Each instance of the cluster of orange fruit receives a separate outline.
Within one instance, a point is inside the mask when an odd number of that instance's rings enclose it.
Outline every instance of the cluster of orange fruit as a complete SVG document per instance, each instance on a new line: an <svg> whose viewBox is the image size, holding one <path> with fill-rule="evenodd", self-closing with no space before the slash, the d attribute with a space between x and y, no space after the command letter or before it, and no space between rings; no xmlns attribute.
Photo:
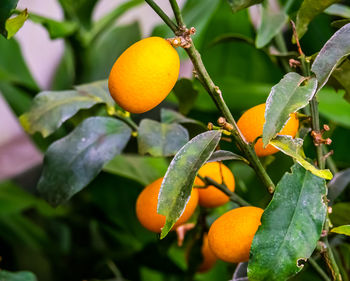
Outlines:
<svg viewBox="0 0 350 281"><path fill-rule="evenodd" d="M150 110L163 101L173 88L178 78L180 66L180 60L176 51L167 40L157 37L151 37L139 41L131 46L117 59L110 73L108 84L111 95L116 102L124 109L132 113L142 113ZM248 260L250 248L254 235L258 228L263 210L256 207L249 206L234 209L224 214L211 225L208 234L204 234L202 247L203 263L198 269L203 272L210 269L218 258L227 262L236 263ZM165 217L157 213L158 196L163 177L148 185L140 194L136 203L136 210L137 218L144 227L151 231L159 233L165 223ZM188 221L194 212L198 204L203 207L210 208L221 206L229 201L229 197L213 186L208 186L204 188L192 188L191 196L183 213L174 226L173 230ZM253 143L262 133L265 120L265 104L260 104L246 111L237 122L238 127L248 142ZM232 172L224 164L217 162L207 163L198 171L202 177L209 177L219 183L223 183L233 192L235 188L235 181ZM298 130L299 123L296 114L291 114L290 119L279 134L295 136ZM258 139L254 146L256 154L260 157L275 154L278 150L270 145L263 147L262 139ZM196 178L194 185L204 185L200 178Z"/></svg>

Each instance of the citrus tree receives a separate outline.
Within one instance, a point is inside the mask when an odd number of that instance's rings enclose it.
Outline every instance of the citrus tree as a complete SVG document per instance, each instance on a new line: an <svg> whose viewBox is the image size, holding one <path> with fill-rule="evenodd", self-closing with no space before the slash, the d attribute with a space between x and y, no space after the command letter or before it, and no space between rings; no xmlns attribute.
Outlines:
<svg viewBox="0 0 350 281"><path fill-rule="evenodd" d="M168 0L174 16L167 15L154 0L131 0L123 3L96 22L91 21L97 0L59 1L66 17L61 22L25 11L15 10L18 1L6 0L1 4L0 29L4 37L0 41L0 51L8 55L0 57L0 90L17 115L22 126L45 155L38 177L30 173L31 183L7 181L0 184L0 244L4 244L0 275L3 280L124 280L349 280L350 269L348 236L350 232L348 192L346 188L350 181L350 161L348 145L350 134L349 76L350 32L350 7L340 1L292 0L281 1L255 0L201 1L187 0L181 10L176 0ZM52 90L40 91L25 64L16 41L10 39L28 19L44 26L52 39L65 37L65 52L53 78ZM155 27L150 37L141 39L139 25L114 26L114 22L127 11L139 5L147 5L164 23ZM190 64L194 72L186 78L179 78L181 63Z"/></svg>

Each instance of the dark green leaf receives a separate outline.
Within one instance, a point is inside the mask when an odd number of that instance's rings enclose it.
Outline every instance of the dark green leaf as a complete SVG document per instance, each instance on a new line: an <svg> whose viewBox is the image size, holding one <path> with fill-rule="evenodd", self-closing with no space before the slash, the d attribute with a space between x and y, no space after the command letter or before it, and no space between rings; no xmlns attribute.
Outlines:
<svg viewBox="0 0 350 281"><path fill-rule="evenodd" d="M290 72L285 75L277 85L273 86L266 102L265 117L265 121L263 129L263 141L264 145L267 145L271 139L279 133L287 122L290 117L290 114L306 106L316 92L317 86L317 80L314 78L308 79L294 72Z"/></svg>
<svg viewBox="0 0 350 281"><path fill-rule="evenodd" d="M345 25L349 23L350 23L350 19L340 19L342 20L337 20L332 22L331 25L331 27L333 27L337 29L339 29L343 27Z"/></svg>
<svg viewBox="0 0 350 281"><path fill-rule="evenodd" d="M37 281L37 280L36 276L32 273L27 271L11 272L5 270L1 270L0 273L0 280L3 281Z"/></svg>
<svg viewBox="0 0 350 281"><path fill-rule="evenodd" d="M337 31L326 43L318 54L315 60L312 65L311 69L316 75L319 84L318 87L320 89L325 85L333 71L337 66L346 56L350 54L350 24L347 24Z"/></svg>
<svg viewBox="0 0 350 281"><path fill-rule="evenodd" d="M0 32L6 39L8 35L5 26L7 20L10 16L11 15L11 11L16 8L18 1L19 0L2 0L0 6Z"/></svg>
<svg viewBox="0 0 350 281"><path fill-rule="evenodd" d="M246 262L242 262L238 264L235 270L232 280L229 281L249 281L247 275L247 271L248 263Z"/></svg>
<svg viewBox="0 0 350 281"><path fill-rule="evenodd" d="M320 114L335 123L346 128L350 128L350 103L346 101L343 97L343 93L337 93L332 89L323 88L318 94L319 108Z"/></svg>
<svg viewBox="0 0 350 281"><path fill-rule="evenodd" d="M337 233L339 234L343 234L349 236L350 236L350 225L341 225L343 226L336 227L332 229L331 228L331 232Z"/></svg>
<svg viewBox="0 0 350 281"><path fill-rule="evenodd" d="M340 85L344 88L346 92L345 98L350 104L350 78L349 80L350 74L350 62L347 58L344 62L333 70L332 77L334 77Z"/></svg>
<svg viewBox="0 0 350 281"><path fill-rule="evenodd" d="M21 12L16 16L8 19L5 24L5 28L7 32L7 34L6 38L8 39L12 38L23 25L26 20L27 20L28 16L28 15L26 8L25 10Z"/></svg>
<svg viewBox="0 0 350 281"><path fill-rule="evenodd" d="M263 0L228 0L228 4L229 3L231 7L233 12L237 12L238 11L259 3L263 2Z"/></svg>
<svg viewBox="0 0 350 281"><path fill-rule="evenodd" d="M187 130L180 125L175 123L172 124L160 123L156 121L148 119L143 119L140 124L138 134L138 149L141 154L149 154L156 157L161 156L170 156L175 155L180 148L188 142L189 136Z"/></svg>
<svg viewBox="0 0 350 281"><path fill-rule="evenodd" d="M162 215L166 216L166 222L161 233L161 239L165 237L171 229L184 210L189 199L194 181L199 169L208 159L220 141L221 133L220 131L208 131L198 135L181 148L175 156L170 164L161 186L158 203L157 212Z"/></svg>
<svg viewBox="0 0 350 281"><path fill-rule="evenodd" d="M4 83L0 82L0 89L1 93L11 108L16 114L18 116L26 112L30 107L32 103L32 99L30 95L25 91L22 89L18 87L16 87L9 83Z"/></svg>
<svg viewBox="0 0 350 281"><path fill-rule="evenodd" d="M177 112L173 110L164 108L161 108L161 121L164 123L190 123L198 125L206 129L207 128L202 122L189 118L188 118Z"/></svg>
<svg viewBox="0 0 350 281"><path fill-rule="evenodd" d="M114 158L108 163L104 166L103 170L107 172L129 178L138 182L145 186L156 180L164 175L168 167L168 163L165 158L159 158L143 156L129 154L123 155L119 155Z"/></svg>
<svg viewBox="0 0 350 281"><path fill-rule="evenodd" d="M327 211L327 207L325 203L326 189L325 180L318 177L312 174L296 163L292 168L292 173L286 173L278 183L272 200L264 212L261 219L261 225L255 235L251 248L251 254L248 267L248 274L249 280L257 280L262 281L266 280L273 281L286 280L301 270L304 266L298 263L307 260L313 252L320 237Z"/></svg>
<svg viewBox="0 0 350 281"><path fill-rule="evenodd" d="M44 26L48 32L50 36L51 39L61 38L63 37L67 37L71 35L76 32L78 28L78 24L76 22L70 21L64 21L60 22L55 20L31 13L29 17L33 22L38 23Z"/></svg>
<svg viewBox="0 0 350 281"><path fill-rule="evenodd" d="M82 25L87 29L90 28L92 20L92 14L96 4L97 4L98 0L59 0L60 5L63 9L65 16L68 20L73 20L78 22Z"/></svg>
<svg viewBox="0 0 350 281"><path fill-rule="evenodd" d="M326 14L343 17L346 18L350 18L350 7L346 6L347 5L337 4L333 4L324 11Z"/></svg>
<svg viewBox="0 0 350 281"><path fill-rule="evenodd" d="M23 86L32 90L38 91L38 87L31 74L26 64L22 55L21 50L19 45L14 39L8 40L0 36L0 54L7 54L0 56L0 79ZM4 74L6 75L6 79L2 79Z"/></svg>
<svg viewBox="0 0 350 281"><path fill-rule="evenodd" d="M317 0L304 0L297 14L296 19L296 29L299 39L303 37L303 36L306 32L308 28L309 23L318 15L331 5L339 1L340 0L323 0L321 1ZM293 40L295 40L294 37Z"/></svg>
<svg viewBox="0 0 350 281"><path fill-rule="evenodd" d="M173 91L177 98L179 102L179 109L180 113L186 115L189 113L193 106L196 100L198 95L198 91L194 86L193 82L192 81L188 79L183 78L179 80L178 80L173 89Z"/></svg>
<svg viewBox="0 0 350 281"><path fill-rule="evenodd" d="M223 150L220 150L213 152L209 159L208 158L207 162L213 162L229 160L239 160L249 164L249 161L247 160L243 157L230 151Z"/></svg>
<svg viewBox="0 0 350 281"><path fill-rule="evenodd" d="M42 196L51 204L56 206L65 202L87 185L101 170L103 166L121 152L129 140L131 133L131 129L124 123L116 119L105 117L91 117L86 120L67 136L51 144L45 155L43 172L38 184L38 189Z"/></svg>
<svg viewBox="0 0 350 281"><path fill-rule="evenodd" d="M349 168L335 174L333 178L328 184L328 193L327 197L330 201L329 205L332 205L334 201L344 190L350 183L350 168Z"/></svg>
<svg viewBox="0 0 350 281"><path fill-rule="evenodd" d="M330 218L334 226L338 226L348 224L350 224L350 219L349 215L350 209L350 203L348 202L339 202L341 203L337 203L332 206L332 211L330 214Z"/></svg>
<svg viewBox="0 0 350 281"><path fill-rule="evenodd" d="M142 0L130 0L126 2L119 5L114 9L110 12L103 16L103 17L93 24L91 30L84 34L82 40L83 38L83 43L86 47L87 46L95 39L111 26L114 22L126 12L131 9L145 2Z"/></svg>
<svg viewBox="0 0 350 281"><path fill-rule="evenodd" d="M95 104L104 102L100 98L90 94L82 94L77 91L72 90L70 91L45 91L38 94L34 99L33 104L30 109L30 111L20 116L20 120L21 124L28 133L33 134L36 132L40 132L45 138L59 128L63 122L75 115L80 109L85 109L90 108Z"/></svg>
<svg viewBox="0 0 350 281"><path fill-rule="evenodd" d="M81 80L87 82L108 78L111 68L118 57L131 45L141 38L141 31L138 23L135 22L125 26L118 26L107 30L96 39L93 44L88 45L87 54L86 52L84 69L81 69Z"/></svg>
<svg viewBox="0 0 350 281"><path fill-rule="evenodd" d="M208 47L212 47L218 44L230 42L243 42L251 45L255 47L255 45L254 40L253 40L249 37L246 36L238 33L230 33L226 34L223 34L217 37L212 41L210 42Z"/></svg>
<svg viewBox="0 0 350 281"><path fill-rule="evenodd" d="M281 10L280 11L276 13L277 12L272 11L271 7L263 5L261 23L257 31L257 35L255 44L257 48L261 48L265 46L279 33L280 33L284 25L285 25L288 20L288 16Z"/></svg>
<svg viewBox="0 0 350 281"><path fill-rule="evenodd" d="M292 157L301 165L307 170L318 177L330 180L333 176L329 169L324 169L322 170L317 168L307 161L303 149L303 140L299 138L293 139L291 136L279 135L270 141L270 144L274 146L281 151L286 154Z"/></svg>

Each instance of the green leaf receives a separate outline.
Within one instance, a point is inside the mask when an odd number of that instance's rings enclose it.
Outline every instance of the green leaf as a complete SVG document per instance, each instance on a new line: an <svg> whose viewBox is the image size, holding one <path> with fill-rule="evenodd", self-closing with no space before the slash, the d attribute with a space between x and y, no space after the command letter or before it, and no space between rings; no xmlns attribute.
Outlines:
<svg viewBox="0 0 350 281"><path fill-rule="evenodd" d="M103 166L124 149L131 135L131 129L124 123L118 120L107 117L91 117L86 120L67 136L51 144L45 155L43 171L37 187L40 193L51 205L56 206L65 202L87 185L101 170Z"/></svg>
<svg viewBox="0 0 350 281"><path fill-rule="evenodd" d="M262 14L261 23L257 31L257 35L255 44L257 48L261 48L265 46L282 30L283 26L287 23L288 19L288 15L286 15L282 9L276 13L268 6L262 5Z"/></svg>
<svg viewBox="0 0 350 281"><path fill-rule="evenodd" d="M350 7L346 6L347 5L337 4L333 4L324 11L325 13L330 15L337 16L345 18L350 18Z"/></svg>
<svg viewBox="0 0 350 281"><path fill-rule="evenodd" d="M36 276L32 273L27 271L11 272L5 270L1 270L0 273L0 280L5 281L37 281L37 280Z"/></svg>
<svg viewBox="0 0 350 281"><path fill-rule="evenodd" d="M334 201L344 190L350 183L350 168L343 170L335 174L333 178L328 184L328 193L327 197L330 201L329 205L332 205Z"/></svg>
<svg viewBox="0 0 350 281"><path fill-rule="evenodd" d="M345 59L343 63L334 69L332 73L332 77L334 77L339 84L344 88L346 92L345 98L349 103L350 101L350 79L349 81L350 73L350 63L349 59Z"/></svg>
<svg viewBox="0 0 350 281"><path fill-rule="evenodd" d="M16 16L7 20L5 24L5 28L7 32L7 34L6 38L9 39L14 36L17 32L23 25L26 20L27 20L28 16L28 14L26 8L25 10L21 12Z"/></svg>
<svg viewBox="0 0 350 281"><path fill-rule="evenodd" d="M346 95L342 93L337 93L332 89L323 88L317 95L319 103L319 108L320 114L335 123L346 128L350 128L350 103L345 100Z"/></svg>
<svg viewBox="0 0 350 281"><path fill-rule="evenodd" d="M350 54L350 24L347 24L337 31L326 43L318 54L316 58L311 67L311 71L315 73L319 84L318 87L320 89L325 85L333 71L337 66L346 56Z"/></svg>
<svg viewBox="0 0 350 281"><path fill-rule="evenodd" d="M265 146L269 143L269 141L279 133L287 122L290 117L290 114L306 106L316 92L317 86L317 80L314 78L308 79L294 72L289 72L280 81L280 82L273 87L266 102L265 117L265 121L263 129L263 142Z"/></svg>
<svg viewBox="0 0 350 281"><path fill-rule="evenodd" d="M317 168L307 161L302 147L303 145L303 140L299 138L293 139L291 136L279 135L270 141L270 144L293 158L308 171L317 176L328 180L332 179L333 176L329 169L325 169L322 170Z"/></svg>
<svg viewBox="0 0 350 281"><path fill-rule="evenodd" d="M339 234L343 234L349 236L350 236L350 225L341 225L343 226L336 227L332 229L331 228L331 232L337 233Z"/></svg>
<svg viewBox="0 0 350 281"><path fill-rule="evenodd" d="M229 5L230 3L231 8L234 13L238 11L259 3L263 2L263 0L228 0Z"/></svg>
<svg viewBox="0 0 350 281"><path fill-rule="evenodd" d="M332 222L335 226L340 226L346 224L350 224L349 211L350 213L350 203L348 202L339 202L341 203L337 203L332 206L332 213L330 213L330 218Z"/></svg>
<svg viewBox="0 0 350 281"><path fill-rule="evenodd" d="M18 116L26 112L30 107L32 103L32 99L28 92L24 90L19 87L16 87L9 83L4 83L0 82L0 90L7 103L9 104L11 108L16 114Z"/></svg>
<svg viewBox="0 0 350 281"><path fill-rule="evenodd" d="M0 54L7 54L0 56L0 76L2 81L3 79L2 74L5 73L7 77L5 81L12 83L14 83L34 91L40 91L30 72L26 64L24 59L19 45L15 39L6 40L6 39L0 36Z"/></svg>
<svg viewBox="0 0 350 281"><path fill-rule="evenodd" d="M92 18L92 14L96 4L97 4L98 0L59 0L59 2L64 12L65 16L68 20L72 20L76 21L80 24L86 29L89 29L91 26Z"/></svg>
<svg viewBox="0 0 350 281"><path fill-rule="evenodd" d="M32 134L39 131L45 138L61 126L63 122L64 122L76 114L80 109L87 109L99 103L106 103L110 106L113 106L113 101L110 96L106 85L106 81L102 81L100 82L96 82L84 85L77 86L76 90L62 91L44 91L38 94L34 99L30 111L20 116L20 121L25 130L29 133Z"/></svg>
<svg viewBox="0 0 350 281"><path fill-rule="evenodd" d="M196 136L180 149L171 162L163 180L159 194L158 201L157 212L162 215L166 216L166 221L161 233L161 239L165 237L171 229L184 210L189 199L194 181L199 169L207 161L219 142L221 137L221 131L208 131Z"/></svg>
<svg viewBox="0 0 350 281"><path fill-rule="evenodd" d="M340 0L321 0L323 1L315 0L304 0L300 8L297 13L296 20L296 29L298 36L300 40L306 32L308 28L309 23L318 15L320 14L327 8L331 5L339 1ZM293 41L295 40L293 37Z"/></svg>
<svg viewBox="0 0 350 281"><path fill-rule="evenodd" d="M139 125L138 138L138 145L139 153L143 155L148 153L149 154L156 157L161 156L170 156L175 155L180 148L188 142L189 138L187 130L180 125L175 123L172 124L160 123L156 121L148 119L143 119Z"/></svg>
<svg viewBox="0 0 350 281"><path fill-rule="evenodd" d="M327 207L324 201L326 196L326 189L325 180L318 177L312 174L297 164L292 167L292 173L286 173L277 185L273 198L263 214L261 220L261 225L256 233L252 243L248 268L248 274L249 280L255 281L256 280L262 281L266 280L273 281L286 280L290 277L299 272L304 266L298 262L304 262L310 257L316 246L318 240L321 234L327 211Z"/></svg>
<svg viewBox="0 0 350 281"><path fill-rule="evenodd" d="M196 100L198 95L198 91L194 86L193 81L183 78L179 80L178 80L173 89L173 91L179 102L179 110L181 114L187 115L190 111L195 103Z"/></svg>
<svg viewBox="0 0 350 281"><path fill-rule="evenodd" d="M93 43L89 45L86 52L84 68L80 69L82 81L88 82L108 78L111 68L118 57L130 46L141 38L141 33L139 25L136 21L128 25L113 27L102 33Z"/></svg>
<svg viewBox="0 0 350 281"><path fill-rule="evenodd" d="M78 29L78 25L76 22L72 21L62 21L62 22L31 13L29 16L29 19L36 23L38 23L45 27L48 32L51 39L55 39L65 37L67 37L75 33Z"/></svg>
<svg viewBox="0 0 350 281"><path fill-rule="evenodd" d="M140 183L145 186L156 180L164 175L168 167L168 163L165 158L159 158L127 154L117 156L104 166L103 170L107 172L128 178L136 181Z"/></svg>
<svg viewBox="0 0 350 281"><path fill-rule="evenodd" d="M198 125L206 129L208 128L201 122L200 121L189 118L188 118L177 112L173 110L164 108L161 108L161 121L164 123L185 123L183 124L189 123Z"/></svg>
<svg viewBox="0 0 350 281"><path fill-rule="evenodd" d="M11 15L11 11L16 8L18 1L19 0L2 0L0 6L0 32L6 39L8 35L5 26L7 20L10 16Z"/></svg>
<svg viewBox="0 0 350 281"><path fill-rule="evenodd" d="M213 152L209 159L208 158L207 162L213 162L229 160L239 160L244 162L249 165L249 161L243 157L230 151L223 150L219 150L214 152Z"/></svg>

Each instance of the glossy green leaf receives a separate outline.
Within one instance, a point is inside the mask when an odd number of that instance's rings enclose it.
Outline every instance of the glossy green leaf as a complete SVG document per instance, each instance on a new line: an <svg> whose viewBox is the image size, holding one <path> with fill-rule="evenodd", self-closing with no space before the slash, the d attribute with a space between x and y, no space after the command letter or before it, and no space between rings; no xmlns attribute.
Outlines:
<svg viewBox="0 0 350 281"><path fill-rule="evenodd" d="M198 125L206 129L207 127L202 122L189 118L188 118L177 112L173 110L164 108L161 108L161 121L164 123L190 123Z"/></svg>
<svg viewBox="0 0 350 281"><path fill-rule="evenodd" d="M303 36L306 32L308 28L309 23L318 15L331 5L339 1L340 0L321 0L323 1L315 0L304 0L299 10L298 11L296 18L296 29L299 39L303 37ZM293 40L295 40L294 37Z"/></svg>
<svg viewBox="0 0 350 281"><path fill-rule="evenodd" d="M10 17L11 13L12 10L16 8L18 1L19 0L2 0L0 4L0 32L6 39L8 35L5 27L7 19Z"/></svg>
<svg viewBox="0 0 350 281"><path fill-rule="evenodd" d="M141 33L139 24L136 22L123 26L118 25L109 29L104 32L91 44L87 47L84 65L84 69L80 69L81 80L85 82L93 81L108 78L111 68L118 57L130 46L141 38Z"/></svg>
<svg viewBox="0 0 350 281"><path fill-rule="evenodd" d="M165 175L168 165L168 163L165 158L159 158L129 154L124 154L117 156L104 166L103 170L107 172L128 178L136 181L140 183L145 186L159 178Z"/></svg>
<svg viewBox="0 0 350 281"><path fill-rule="evenodd" d="M318 94L319 107L319 111L322 116L325 117L335 123L346 128L350 128L350 103L345 100L346 94L345 97L343 92L337 93L332 89L323 88Z"/></svg>
<svg viewBox="0 0 350 281"><path fill-rule="evenodd" d="M336 227L332 229L331 228L331 232L337 233L339 234L343 234L349 236L350 236L350 225L341 225L343 226Z"/></svg>
<svg viewBox="0 0 350 281"><path fill-rule="evenodd" d="M328 193L327 197L330 201L329 205L332 205L335 199L344 191L346 187L350 185L350 168L343 170L335 174L333 178L328 184Z"/></svg>
<svg viewBox="0 0 350 281"><path fill-rule="evenodd" d="M261 23L257 31L257 35L255 44L257 48L261 48L265 46L279 33L280 33L283 27L288 21L288 15L286 15L282 9L278 12L274 12L269 6L262 5L262 12Z"/></svg>
<svg viewBox="0 0 350 281"><path fill-rule="evenodd" d="M30 109L30 111L20 116L20 120L21 124L28 133L33 134L36 132L40 132L45 138L59 128L63 122L75 115L80 109L85 109L90 108L95 104L103 102L100 98L92 95L84 95L80 94L76 91L71 90L69 91L45 91L38 94L34 99L33 104Z"/></svg>
<svg viewBox="0 0 350 281"><path fill-rule="evenodd" d="M78 25L76 22L72 21L62 21L62 22L31 13L29 17L30 20L36 23L38 23L45 27L48 32L51 39L61 38L63 37L67 37L75 33L78 29Z"/></svg>
<svg viewBox="0 0 350 281"><path fill-rule="evenodd" d="M1 80L4 80L1 76L6 73L6 82L14 83L23 87L28 88L35 91L40 91L30 72L22 55L22 53L19 45L15 39L6 40L6 39L0 36L0 54L7 54L5 55L0 55L0 74Z"/></svg>
<svg viewBox="0 0 350 281"><path fill-rule="evenodd" d="M1 270L0 273L0 280L5 281L37 281L37 280L36 276L32 273L27 271L11 272L5 270Z"/></svg>
<svg viewBox="0 0 350 281"><path fill-rule="evenodd" d="M233 12L237 12L238 11L249 7L253 5L258 4L264 1L262 0L228 0L228 2L230 5Z"/></svg>
<svg viewBox="0 0 350 281"><path fill-rule="evenodd" d="M272 281L286 280L300 271L303 267L302 262L306 261L312 254L320 237L327 212L327 205L325 204L326 190L325 180L314 175L297 164L292 167L292 173L286 173L277 185L273 198L263 214L261 220L261 225L254 237L250 253L250 258L248 268L248 274L249 280Z"/></svg>
<svg viewBox="0 0 350 281"><path fill-rule="evenodd" d="M51 144L45 155L43 171L37 187L40 193L51 205L56 206L65 202L82 189L100 172L103 166L124 149L131 135L131 129L124 123L118 120L107 117L91 117L86 120L67 136Z"/></svg>
<svg viewBox="0 0 350 281"><path fill-rule="evenodd" d="M293 158L308 171L317 176L328 180L332 179L333 176L329 169L325 169L322 170L315 167L314 165L307 161L302 147L303 145L303 140L299 138L293 139L291 136L279 135L272 139L269 143L286 154Z"/></svg>
<svg viewBox="0 0 350 281"><path fill-rule="evenodd" d="M317 80L314 78L308 79L294 72L289 72L280 81L280 82L273 87L266 102L265 117L265 121L263 129L263 137L262 137L264 145L267 145L271 139L279 133L287 122L290 117L290 114L306 106L316 92L317 86Z"/></svg>
<svg viewBox="0 0 350 281"><path fill-rule="evenodd" d="M162 215L166 216L166 221L161 233L161 239L165 237L171 229L184 210L189 199L194 181L199 169L209 158L220 141L221 135L221 131L208 131L198 135L180 149L171 162L163 180L159 194L158 201L157 212Z"/></svg>
<svg viewBox="0 0 350 281"><path fill-rule="evenodd" d="M332 73L332 77L334 77L339 84L344 88L346 92L345 98L350 104L350 78L349 80L350 74L350 63L349 59L345 59L343 63L335 68Z"/></svg>
<svg viewBox="0 0 350 281"><path fill-rule="evenodd" d="M333 4L324 11L326 14L343 17L344 18L350 18L350 7L347 6L342 4Z"/></svg>
<svg viewBox="0 0 350 281"><path fill-rule="evenodd" d="M25 10L21 12L16 16L8 19L5 24L5 28L7 32L7 37L5 38L9 39L12 38L23 25L26 20L27 20L28 16L27 10L25 8Z"/></svg>
<svg viewBox="0 0 350 281"><path fill-rule="evenodd" d="M173 91L179 102L179 109L180 113L186 115L189 113L193 106L197 98L198 94L198 90L194 86L193 81L183 78L179 80L178 80L173 89Z"/></svg>
<svg viewBox="0 0 350 281"><path fill-rule="evenodd" d="M214 152L213 152L209 159L208 158L207 162L213 162L229 160L239 160L244 162L249 165L249 161L242 156L234 153L230 151L223 150L219 150Z"/></svg>
<svg viewBox="0 0 350 281"><path fill-rule="evenodd" d="M186 144L189 140L189 136L187 130L180 125L175 123L171 124L164 123L160 123L156 121L148 119L143 119L140 124L137 139L138 137L138 145L139 153L143 155L145 154L149 154L156 157L163 156L171 156L176 154L180 148Z"/></svg>
<svg viewBox="0 0 350 281"><path fill-rule="evenodd" d="M350 54L350 24L347 24L337 31L326 43L318 54L316 58L311 67L311 71L315 73L319 84L318 87L320 89L325 85L333 71L337 66L346 56Z"/></svg>

